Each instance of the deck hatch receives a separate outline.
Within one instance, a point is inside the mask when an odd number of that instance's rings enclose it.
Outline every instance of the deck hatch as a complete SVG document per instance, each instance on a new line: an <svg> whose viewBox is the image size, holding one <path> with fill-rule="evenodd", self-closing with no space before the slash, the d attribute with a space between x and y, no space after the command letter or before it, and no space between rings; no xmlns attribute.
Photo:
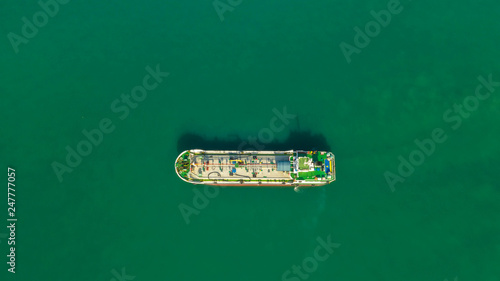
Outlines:
<svg viewBox="0 0 500 281"><path fill-rule="evenodd" d="M277 164L277 170L280 171L284 171L289 172L291 168L290 167L290 161L278 161Z"/></svg>

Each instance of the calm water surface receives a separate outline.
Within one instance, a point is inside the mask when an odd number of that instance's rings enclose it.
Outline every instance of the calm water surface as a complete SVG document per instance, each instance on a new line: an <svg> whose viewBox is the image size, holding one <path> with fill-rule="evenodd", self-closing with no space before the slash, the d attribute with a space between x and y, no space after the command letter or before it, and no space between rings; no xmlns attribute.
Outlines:
<svg viewBox="0 0 500 281"><path fill-rule="evenodd" d="M90 1L47 5L44 10L37 1L1 4L0 77L0 156L5 190L8 166L16 169L16 274L8 273L7 191L2 191L0 243L1 280L92 280L96 281L185 280L272 280L485 281L500 281L500 248L499 125L500 109L499 3L495 1L352 1L107 1ZM181 149L239 145L251 138L267 149L329 149L337 156L337 182L299 194L287 189L233 189L208 190L211 199L200 196L204 192L177 179L172 164ZM276 122L280 129L262 138L274 117L287 115ZM179 206L189 206L190 214L183 216Z"/></svg>

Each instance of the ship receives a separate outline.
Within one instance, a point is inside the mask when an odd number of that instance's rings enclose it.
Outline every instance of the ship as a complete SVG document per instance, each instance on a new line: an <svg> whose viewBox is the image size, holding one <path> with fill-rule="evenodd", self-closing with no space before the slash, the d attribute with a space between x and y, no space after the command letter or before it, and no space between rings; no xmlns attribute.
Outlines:
<svg viewBox="0 0 500 281"><path fill-rule="evenodd" d="M180 179L188 183L195 184L222 186L261 187L291 187L297 190L302 187L310 187L326 185L336 180L335 165L335 157L333 153L325 151L309 151L299 150L277 151L237 151L193 149L181 152L175 162L175 170Z"/></svg>

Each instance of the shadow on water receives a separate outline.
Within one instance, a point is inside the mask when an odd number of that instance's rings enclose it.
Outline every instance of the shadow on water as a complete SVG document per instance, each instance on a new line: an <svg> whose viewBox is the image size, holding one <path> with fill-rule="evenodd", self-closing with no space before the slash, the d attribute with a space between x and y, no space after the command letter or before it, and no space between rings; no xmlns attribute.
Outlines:
<svg viewBox="0 0 500 281"><path fill-rule="evenodd" d="M269 255L293 255L299 258L315 247L318 223L326 207L327 189L333 188L332 184L325 186L308 189L302 193L295 193L292 188L223 188L217 198L213 199L213 206L196 218L200 226L209 238L211 235L206 224L225 225L225 230L241 238L221 241L229 248L234 248L235 252L253 250L246 247L248 241L256 241L255 249L263 250ZM326 151L332 151L324 135L302 130L295 130L290 132L288 137L283 141L275 141L265 144L260 143L264 148L256 149L250 145L248 139L243 139L235 135L227 138L210 138L194 133L184 133L178 140L177 147L178 153L191 149L220 150L290 150L294 149ZM293 251L290 251L290 244L282 242L282 237L289 237L292 232L296 243ZM266 245L260 245L258 241L265 241ZM254 254L261 255L261 251Z"/></svg>
<svg viewBox="0 0 500 281"><path fill-rule="evenodd" d="M185 150L194 149L217 150L290 150L294 149L305 150L310 150L331 151L328 143L324 135L316 133L314 134L309 131L298 130L290 132L288 137L282 142L275 140L265 144L257 140L257 144L262 149L259 149L249 143L249 139L244 139L236 135L225 138L208 138L198 134L192 133L185 133L178 139L177 146L178 154Z"/></svg>

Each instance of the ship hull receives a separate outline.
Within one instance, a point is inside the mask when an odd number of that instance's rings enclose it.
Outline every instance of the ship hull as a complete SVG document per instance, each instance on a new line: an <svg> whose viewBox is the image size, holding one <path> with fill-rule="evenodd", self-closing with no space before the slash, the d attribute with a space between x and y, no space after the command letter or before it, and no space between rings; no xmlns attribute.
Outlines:
<svg viewBox="0 0 500 281"><path fill-rule="evenodd" d="M301 184L303 185L293 184L233 184L223 183L219 184L213 183L200 183L200 185L222 186L233 187L251 187L260 188L264 187L285 188L292 188L299 187L303 188L314 187L320 186L327 185L327 183L323 184L313 184L309 185Z"/></svg>
<svg viewBox="0 0 500 281"><path fill-rule="evenodd" d="M325 185L335 181L335 158L331 152L294 150L284 151L222 151L194 149L182 152L176 159L175 167L177 175L184 181L196 185L226 186L239 187L296 188L305 188Z"/></svg>

